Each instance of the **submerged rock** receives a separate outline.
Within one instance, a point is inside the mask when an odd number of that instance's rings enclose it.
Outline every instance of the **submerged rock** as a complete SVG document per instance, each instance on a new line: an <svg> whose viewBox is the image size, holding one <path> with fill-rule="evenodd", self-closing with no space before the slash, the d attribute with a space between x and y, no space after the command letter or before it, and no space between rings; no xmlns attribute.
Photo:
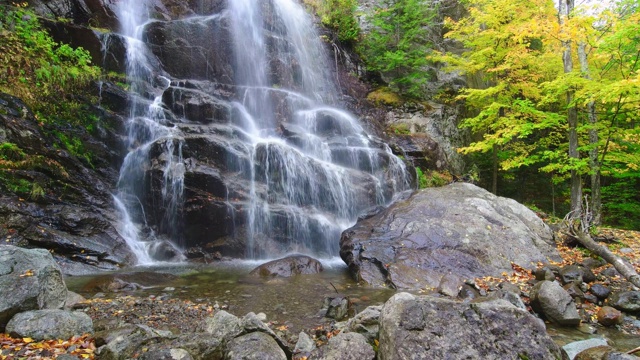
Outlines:
<svg viewBox="0 0 640 360"><path fill-rule="evenodd" d="M384 304L380 317L380 333L378 358L382 360L401 359L543 359L563 359L562 351L547 334L543 322L527 312L501 300L469 304L428 296L416 296L406 293L398 293Z"/></svg>
<svg viewBox="0 0 640 360"><path fill-rule="evenodd" d="M358 280L373 286L387 286L403 289L412 289L438 286L443 276L451 274L462 279L471 279L484 276L499 276L503 271L512 272L511 262L530 269L534 263L560 259L555 247L551 230L529 209L513 200L496 196L476 186L465 183L456 183L445 187L420 190L406 200L397 202L381 213L360 221L353 227L344 231L340 243L340 255Z"/></svg>
<svg viewBox="0 0 640 360"><path fill-rule="evenodd" d="M290 277L295 275L312 274L318 273L324 270L323 266L319 261L308 256L300 255L295 255L268 262L259 266L250 272L250 275L258 276L271 277L279 276L282 277Z"/></svg>

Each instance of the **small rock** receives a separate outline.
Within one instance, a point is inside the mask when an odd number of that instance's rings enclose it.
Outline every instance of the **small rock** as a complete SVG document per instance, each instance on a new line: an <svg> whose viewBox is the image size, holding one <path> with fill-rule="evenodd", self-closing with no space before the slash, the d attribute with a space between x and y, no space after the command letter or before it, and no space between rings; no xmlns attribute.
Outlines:
<svg viewBox="0 0 640 360"><path fill-rule="evenodd" d="M592 284L590 288L590 292L599 299L604 300L611 294L611 290L607 287L601 284Z"/></svg>
<svg viewBox="0 0 640 360"><path fill-rule="evenodd" d="M219 339L230 339L242 333L243 328L241 320L237 317L223 310L219 310L213 317L206 318L204 322L204 332L208 333Z"/></svg>
<svg viewBox="0 0 640 360"><path fill-rule="evenodd" d="M332 318L337 320L341 320L345 318L348 314L350 309L350 303L348 297L339 296L337 297L329 297L325 298L324 306L327 310L325 316L325 317Z"/></svg>
<svg viewBox="0 0 640 360"><path fill-rule="evenodd" d="M611 277L620 276L620 274L615 268L611 267L609 267L600 272L600 274L607 277Z"/></svg>
<svg viewBox="0 0 640 360"><path fill-rule="evenodd" d="M175 288L173 287L166 287L162 290L165 292L171 292L175 291Z"/></svg>
<svg viewBox="0 0 640 360"><path fill-rule="evenodd" d="M635 313L640 311L640 291L627 291L625 292L617 292L610 295L608 299L608 304L613 307L619 310L631 313Z"/></svg>
<svg viewBox="0 0 640 360"><path fill-rule="evenodd" d="M574 299L580 299L580 300L584 299L584 294L582 290L580 288L577 283L573 282L563 285L563 289Z"/></svg>
<svg viewBox="0 0 640 360"><path fill-rule="evenodd" d="M580 353L588 349L601 346L607 346L607 341L603 338L592 338L585 340L572 342L563 346L563 348L569 357L569 359L573 359Z"/></svg>
<svg viewBox="0 0 640 360"><path fill-rule="evenodd" d="M367 343L366 339L363 335L356 333L345 333L343 332L329 339L328 344L317 349L312 354L312 358L327 360L373 360L376 355L371 345Z"/></svg>
<svg viewBox="0 0 640 360"><path fill-rule="evenodd" d="M475 299L479 297L480 295L478 291L473 287L467 284L463 284L458 294L458 298L459 298L464 301L470 301Z"/></svg>
<svg viewBox="0 0 640 360"><path fill-rule="evenodd" d="M267 315L265 313L261 312L257 314L256 315L257 319L263 322L265 322L267 319Z"/></svg>
<svg viewBox="0 0 640 360"><path fill-rule="evenodd" d="M295 255L268 262L259 266L250 272L250 275L266 277L273 277L277 276L282 277L290 277L295 275L312 274L322 272L324 269L321 263L317 260L307 256L301 255Z"/></svg>
<svg viewBox="0 0 640 360"><path fill-rule="evenodd" d="M531 305L534 310L543 315L550 320L564 326L576 326L580 324L581 319L574 302L569 294L555 281L541 281L532 288L530 293Z"/></svg>
<svg viewBox="0 0 640 360"><path fill-rule="evenodd" d="M449 274L442 276L442 277L438 286L437 290L440 294L451 297L456 297L460 290L463 283L461 279L454 275Z"/></svg>
<svg viewBox="0 0 640 360"><path fill-rule="evenodd" d="M575 265L564 266L560 271L560 277L562 284L568 284L573 282L577 282L579 283L583 282L583 271L579 266Z"/></svg>
<svg viewBox="0 0 640 360"><path fill-rule="evenodd" d="M287 358L285 353L271 336L261 332L254 332L232 339L227 346L228 350L224 358L230 360L247 360L252 359L259 360L286 360Z"/></svg>
<svg viewBox="0 0 640 360"><path fill-rule="evenodd" d="M314 350L316 347L314 342L309 335L304 332L300 332L299 336L294 349L294 353L306 352L310 352Z"/></svg>
<svg viewBox="0 0 640 360"><path fill-rule="evenodd" d="M600 360L604 357L607 352L609 352L614 349L609 346L605 345L600 345L602 346L597 346L589 348L578 353L574 358L574 360Z"/></svg>
<svg viewBox="0 0 640 360"><path fill-rule="evenodd" d="M611 326L622 323L623 319L622 313L618 310L614 308L607 306L603 306L597 313L597 318L599 323L604 326Z"/></svg>
<svg viewBox="0 0 640 360"><path fill-rule="evenodd" d="M547 267L544 267L536 269L534 274L536 280L541 281L546 280L551 281L555 280L555 275L552 270Z"/></svg>

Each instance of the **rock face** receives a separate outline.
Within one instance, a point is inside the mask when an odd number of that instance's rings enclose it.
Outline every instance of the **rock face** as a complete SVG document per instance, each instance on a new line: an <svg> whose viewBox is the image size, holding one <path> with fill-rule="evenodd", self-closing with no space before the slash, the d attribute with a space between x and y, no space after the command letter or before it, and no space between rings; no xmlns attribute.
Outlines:
<svg viewBox="0 0 640 360"><path fill-rule="evenodd" d="M560 259L555 249L551 230L530 210L513 200L495 196L476 186L464 183L456 183L445 187L420 190L406 200L397 202L379 214L359 221L355 226L343 232L340 244L340 254L358 280L374 286L388 286L398 288L412 288L437 287L444 275L452 274L462 279L469 279L488 275L499 276L503 271L512 272L511 262L529 269L534 263Z"/></svg>
<svg viewBox="0 0 640 360"><path fill-rule="evenodd" d="M43 309L61 309L65 304L67 297L67 289L60 269L49 252L43 249L25 249L9 245L0 245L0 331L3 331L8 321L16 314L23 311Z"/></svg>
<svg viewBox="0 0 640 360"><path fill-rule="evenodd" d="M93 326L91 318L86 314L82 312L75 312L60 310L35 310L20 313L14 316L7 325L6 332L15 337L29 337L38 340L67 339L75 335L93 334Z"/></svg>
<svg viewBox="0 0 640 360"><path fill-rule="evenodd" d="M259 266L250 272L250 275L269 277L290 277L296 275L313 274L318 273L323 271L323 266L319 261L308 256L300 255L295 255L268 262Z"/></svg>
<svg viewBox="0 0 640 360"><path fill-rule="evenodd" d="M55 146L57 140L46 133L23 102L14 97L0 93L0 143L12 143L23 151L13 159L18 163L13 170L2 175L0 185L0 236L4 244L51 249L65 273L79 273L101 269L115 269L134 260L130 250L114 226L117 220L110 188L117 178L117 171L113 167L120 156L115 145L110 149L107 143L116 137L113 132L105 130L95 138L86 133L80 135L86 142L86 150L97 154L92 167ZM28 183L30 188L24 189L10 186L21 181ZM118 127L117 119L113 118L113 126ZM103 142L96 140L101 137Z"/></svg>
<svg viewBox="0 0 640 360"><path fill-rule="evenodd" d="M510 358L543 359L563 359L561 350L546 333L544 323L526 311L519 309L504 301L499 300L490 302L467 304L426 296L414 296L407 293L397 293L382 308L380 319L380 333L378 358L382 360L401 359L501 359Z"/></svg>

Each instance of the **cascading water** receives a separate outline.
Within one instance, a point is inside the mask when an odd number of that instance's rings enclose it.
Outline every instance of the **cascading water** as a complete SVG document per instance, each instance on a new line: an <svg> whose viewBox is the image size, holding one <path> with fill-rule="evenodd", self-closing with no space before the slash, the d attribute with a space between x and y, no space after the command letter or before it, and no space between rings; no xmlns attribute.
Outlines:
<svg viewBox="0 0 640 360"><path fill-rule="evenodd" d="M164 140L164 155L167 160L163 175L162 202L167 211L160 227L170 235L176 235L170 231L176 228L178 208L181 202L184 172L181 155L181 143L172 129L166 126L166 119L161 97L164 90L169 86L170 80L158 71L160 67L142 39L142 31L149 18L147 6L144 1L129 0L120 2L118 7L122 33L126 43L126 52L127 78L132 93L129 118L127 123L128 133L127 145L129 150L121 166L118 184L118 193L114 196L117 207L121 214L120 232L132 249L137 258L138 264L150 264L159 258L164 260L179 252L174 246L177 239L173 236L171 242L159 240L148 226L144 206L140 198L145 192L145 179L151 145Z"/></svg>
<svg viewBox="0 0 640 360"><path fill-rule="evenodd" d="M411 188L404 164L382 141L368 134L352 115L336 107L338 95L322 42L305 10L295 0L229 0L225 8L210 16L196 16L160 25L160 21L148 21L145 2L129 0L119 3L123 32L127 40L128 75L134 96L129 123L129 151L121 170L118 198L130 219L141 228L153 228L155 232L146 231L143 240L139 230L134 235L147 243L145 257L151 259L154 238L163 236L185 248L208 248L251 258L266 258L293 251L324 257L337 256L341 232L353 224L360 213L372 207L388 204L396 193ZM199 64L191 60L179 67L159 47L169 42L166 33L185 37L170 44L193 41L181 50L206 60ZM148 227L145 213L162 214ZM184 68L190 68L192 79L185 79ZM209 37L209 44L196 41ZM207 47L220 46L207 53ZM224 63L226 51L232 53Z"/></svg>

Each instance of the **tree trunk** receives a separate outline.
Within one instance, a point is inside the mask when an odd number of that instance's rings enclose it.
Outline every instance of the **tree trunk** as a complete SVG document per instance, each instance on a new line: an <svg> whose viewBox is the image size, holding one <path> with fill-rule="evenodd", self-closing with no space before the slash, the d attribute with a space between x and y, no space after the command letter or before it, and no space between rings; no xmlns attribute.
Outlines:
<svg viewBox="0 0 640 360"><path fill-rule="evenodd" d="M577 229L571 229L572 235L578 242L591 251L604 259L604 260L613 265L616 270L625 278L630 282L637 287L640 287L640 276L634 269L634 268L623 261L605 247L600 245L592 239L589 234Z"/></svg>
<svg viewBox="0 0 640 360"><path fill-rule="evenodd" d="M569 89L566 94L568 107L567 112L567 116L569 131L568 137L569 141L569 148L568 153L570 162L573 162L579 159L577 126L578 124L577 109L573 103L574 99L574 89ZM581 212L582 192L582 185L580 176L577 170L574 168L571 172L571 210L575 216L579 216ZM559 0L559 24L563 26L573 10L574 6L574 0ZM563 58L564 72L569 73L573 71L572 46L571 40L566 40L562 42L564 47ZM575 164L570 165L575 166Z"/></svg>
<svg viewBox="0 0 640 360"><path fill-rule="evenodd" d="M599 149L598 145L599 137L597 126L597 119L594 101L587 103L587 113L590 126L589 133L589 140L590 148L589 155L591 174L591 200L592 224L598 227L601 223L601 210L602 206L601 199L601 183L600 178L601 174L600 170L601 166L598 159ZM578 57L580 62L582 74L585 79L590 79L588 60L587 61L586 45L583 41L578 44Z"/></svg>
<svg viewBox="0 0 640 360"><path fill-rule="evenodd" d="M498 169L498 150L497 145L493 144L492 159L492 193L497 196Z"/></svg>

